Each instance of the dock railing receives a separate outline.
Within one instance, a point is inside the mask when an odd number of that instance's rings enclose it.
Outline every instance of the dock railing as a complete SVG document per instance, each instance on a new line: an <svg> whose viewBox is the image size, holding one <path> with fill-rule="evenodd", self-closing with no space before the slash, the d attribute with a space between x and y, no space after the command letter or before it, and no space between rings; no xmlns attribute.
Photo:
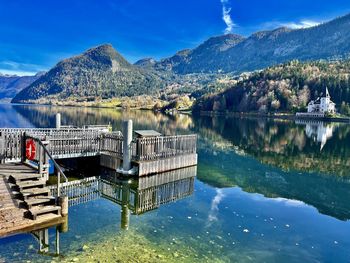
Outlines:
<svg viewBox="0 0 350 263"><path fill-rule="evenodd" d="M48 143L45 147L53 158L69 158L95 156L105 152L120 159L123 159L123 135L119 132L105 132L97 128L95 129L82 129L76 128L54 129L0 129L0 161L13 162L21 161L25 155L25 147L24 134ZM197 135L179 135L177 136L136 137L132 140L130 148L132 162L148 161L152 161L190 154L196 154L196 149Z"/></svg>
<svg viewBox="0 0 350 263"><path fill-rule="evenodd" d="M25 146L23 140L24 133L42 140L49 140L50 142L48 149L54 157L77 157L73 155L86 156L97 155L100 151L100 143L102 140L101 136L105 133L99 129L95 128L94 129L74 128L48 129L27 128L19 129L14 128L12 129L0 129L0 161L15 162L21 161L23 156L23 149ZM110 134L120 134L120 132L114 132ZM97 127L103 127L102 125Z"/></svg>
<svg viewBox="0 0 350 263"><path fill-rule="evenodd" d="M117 157L122 158L123 154L123 136L121 132L112 132L110 133L106 133L101 136L100 151L103 152L108 152L108 153Z"/></svg>
<svg viewBox="0 0 350 263"><path fill-rule="evenodd" d="M132 142L131 149L132 161L149 161L167 158L174 156L184 155L189 154L196 154L196 149L197 135L181 135L177 136L167 136L147 137L135 138ZM102 135L102 141L100 145L101 152L107 152L115 156L122 158L123 154L123 137L120 133L116 134L107 133Z"/></svg>
<svg viewBox="0 0 350 263"><path fill-rule="evenodd" d="M41 138L37 138L32 136L27 136L25 133L24 138L25 143L28 140L33 140L37 146L36 145L36 149L38 149L38 154L36 151L34 159L38 162L39 173L42 169L42 165L47 166L46 169L48 169L48 161L49 158L51 160L55 168L57 177L57 197L60 197L61 178L62 176L66 184L68 181L68 179L61 168L54 159L49 151L46 146L48 142L49 141L42 141ZM48 159L47 160L46 155L48 158ZM46 171L48 174L48 170Z"/></svg>
<svg viewBox="0 0 350 263"><path fill-rule="evenodd" d="M135 146L133 152L133 159L136 161L146 161L167 158L174 156L189 154L196 154L196 149L197 135L180 135L178 136L166 136L150 137L146 137L136 138L134 141Z"/></svg>

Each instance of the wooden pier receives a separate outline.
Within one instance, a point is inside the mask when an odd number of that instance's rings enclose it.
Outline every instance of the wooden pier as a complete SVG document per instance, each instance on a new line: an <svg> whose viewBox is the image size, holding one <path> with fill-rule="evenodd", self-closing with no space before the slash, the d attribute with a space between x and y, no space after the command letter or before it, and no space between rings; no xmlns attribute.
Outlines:
<svg viewBox="0 0 350 263"><path fill-rule="evenodd" d="M60 159L68 159L94 156L100 160L100 165L106 168L114 170L124 176L140 177L197 165L196 143L197 135L165 136L153 131L137 131L133 134L131 121L125 121L123 131L111 131L110 126L87 126L80 128L60 125L60 116L57 116L56 129L29 128L19 129L0 128L0 236L30 231L34 231L51 226L61 224L68 212L68 198L61 192L61 187L69 185L68 180L63 171L56 161ZM52 192L46 185L49 175L49 167L53 164L57 179L56 191Z"/></svg>

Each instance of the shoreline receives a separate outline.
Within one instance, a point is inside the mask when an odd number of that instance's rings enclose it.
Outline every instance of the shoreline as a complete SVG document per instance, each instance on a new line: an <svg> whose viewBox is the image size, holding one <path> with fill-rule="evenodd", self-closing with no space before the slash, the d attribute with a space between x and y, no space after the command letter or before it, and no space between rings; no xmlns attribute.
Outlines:
<svg viewBox="0 0 350 263"><path fill-rule="evenodd" d="M350 124L350 117L326 117L320 118L304 117L298 118L296 115L287 113L281 114L264 114L248 112L244 113L245 112L222 112L206 111L202 111L198 114L201 116L212 116L210 117L219 116L232 117L249 118L253 118L260 119L258 118L269 119L274 119L289 120L294 121L298 120L313 121L332 122L336 122Z"/></svg>
<svg viewBox="0 0 350 263"><path fill-rule="evenodd" d="M275 119L296 121L297 120L313 121L332 122L350 124L350 117L324 117L320 118L312 117L298 117L294 114L288 113L273 114L275 113L268 114L264 114L252 112L230 112L208 111L200 111L199 114L188 110L176 110L170 114L182 114L196 116L208 116L212 117L216 116L233 117L245 118L268 119ZM168 114L170 113L159 111L155 111L154 109L148 108L138 107L140 108L133 107L129 108L117 107L112 107L92 105L79 105L67 104L63 105L51 104L27 103L5 103L0 104L21 105L43 106L54 107L61 107L84 108L109 109L122 110L133 110L146 111L159 112L164 114Z"/></svg>

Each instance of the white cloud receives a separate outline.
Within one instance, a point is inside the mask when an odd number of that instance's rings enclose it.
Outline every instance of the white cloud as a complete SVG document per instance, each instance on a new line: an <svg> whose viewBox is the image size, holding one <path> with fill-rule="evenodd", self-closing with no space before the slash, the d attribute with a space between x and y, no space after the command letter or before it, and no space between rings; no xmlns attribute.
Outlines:
<svg viewBox="0 0 350 263"><path fill-rule="evenodd" d="M9 75L26 76L32 76L36 74L38 72L24 71L16 70L12 70L4 69L0 68L0 74Z"/></svg>
<svg viewBox="0 0 350 263"><path fill-rule="evenodd" d="M230 14L231 10L232 9L227 6L229 3L229 1L227 0L220 0L222 5L222 18L226 25L225 34L231 33L235 24L232 19Z"/></svg>
<svg viewBox="0 0 350 263"><path fill-rule="evenodd" d="M280 25L288 27L292 29L297 29L308 28L316 26L320 24L320 22L309 20L300 20L302 21L296 22L283 23Z"/></svg>
<svg viewBox="0 0 350 263"><path fill-rule="evenodd" d="M38 65L26 63L19 63L14 61L4 60L5 61L0 61L0 73L5 74L23 76L35 75L36 73L40 71L44 71L45 69Z"/></svg>
<svg viewBox="0 0 350 263"><path fill-rule="evenodd" d="M300 29L313 27L318 25L322 23L323 22L313 20L303 19L305 20L286 22L275 21L263 23L260 27L261 28L265 29L263 30L268 30L275 29L281 27L287 27L293 29Z"/></svg>

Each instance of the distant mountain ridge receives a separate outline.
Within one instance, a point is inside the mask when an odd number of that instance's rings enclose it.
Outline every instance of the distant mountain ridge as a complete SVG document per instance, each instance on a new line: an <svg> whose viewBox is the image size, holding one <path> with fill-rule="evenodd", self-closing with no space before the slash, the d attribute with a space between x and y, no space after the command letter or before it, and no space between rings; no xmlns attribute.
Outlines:
<svg viewBox="0 0 350 263"><path fill-rule="evenodd" d="M178 74L199 73L231 72L240 73L246 71L253 71L295 59L302 61L337 58L350 56L350 14L344 16L311 28L294 30L284 27L269 31L263 31L255 33L247 38L237 35L230 34L211 38L192 50L187 50L185 54L177 54L173 57L167 58L155 63L154 68L165 70L171 70Z"/></svg>
<svg viewBox="0 0 350 263"><path fill-rule="evenodd" d="M108 98L118 96L130 96L146 94L152 94L164 86L161 79L153 73L133 65L128 62L109 44L105 44L95 48L91 48L82 54L71 58L66 59L60 62L43 76L15 96L12 102L24 102L30 100L36 100L41 98L60 99L87 97L95 97Z"/></svg>
<svg viewBox="0 0 350 263"><path fill-rule="evenodd" d="M149 95L166 100L175 98L173 96L169 97L169 92L173 95L185 94L192 94L195 85L197 90L204 87L209 81L218 79L218 73L228 73L232 76L247 71L254 71L296 59L302 61L329 59L336 59L350 57L350 14L311 28L294 30L284 27L269 31L256 32L247 38L233 34L228 34L210 38L196 48L181 50L173 56L157 61L151 58L146 58L138 61L133 65L126 61L109 43L88 50L80 55L63 60L49 71L21 91L14 97L13 102L37 102L41 99L45 99L44 103L55 101L71 100L84 102L119 97L130 97L142 95Z"/></svg>
<svg viewBox="0 0 350 263"><path fill-rule="evenodd" d="M15 75L3 74L0 73L0 100L10 100L19 92L31 84L40 77L43 73L44 72L40 72L33 76L19 76Z"/></svg>

